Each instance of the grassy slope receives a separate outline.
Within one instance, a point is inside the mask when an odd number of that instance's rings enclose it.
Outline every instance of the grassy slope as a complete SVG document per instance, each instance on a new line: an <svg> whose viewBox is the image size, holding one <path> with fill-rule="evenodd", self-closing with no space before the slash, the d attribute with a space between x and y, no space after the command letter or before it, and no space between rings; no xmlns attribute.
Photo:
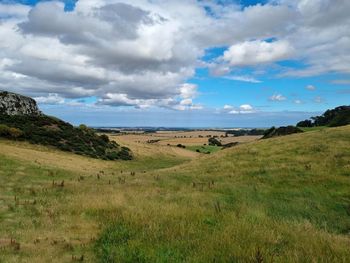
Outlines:
<svg viewBox="0 0 350 263"><path fill-rule="evenodd" d="M121 168L124 164L107 165L102 161L96 161L90 171L62 170L45 165L30 164L0 150L0 237L0 262L17 262L21 260L36 262L69 262L72 255L80 256L84 254L86 262L164 262L251 262L263 258L265 262L345 262L350 256L350 161L350 126L340 128L328 129L250 143L201 157L197 160L161 170L154 169L179 164L182 160L171 159L173 163L165 161L166 165L157 165L165 156L159 156L151 161L141 157ZM9 238L14 238L22 245L19 251L9 245ZM52 187L52 179L65 180L64 188ZM95 172L100 169L105 171L98 180ZM134 177L129 174L133 169L138 171ZM78 181L79 176L84 176L84 180ZM122 175L120 169L125 169Z"/></svg>
<svg viewBox="0 0 350 263"><path fill-rule="evenodd" d="M318 131L323 130L329 128L326 126L317 126L313 127L298 127L305 132L314 131Z"/></svg>

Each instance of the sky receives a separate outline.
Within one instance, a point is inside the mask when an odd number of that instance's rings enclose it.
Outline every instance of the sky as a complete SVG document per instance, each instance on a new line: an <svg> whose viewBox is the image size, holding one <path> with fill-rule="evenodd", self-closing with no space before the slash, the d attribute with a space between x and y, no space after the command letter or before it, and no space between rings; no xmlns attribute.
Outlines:
<svg viewBox="0 0 350 263"><path fill-rule="evenodd" d="M93 126L237 127L267 127L294 124L299 121L322 113L327 109L350 104L350 1L346 0L135 0L83 0L49 1L27 0L0 0L0 89L23 94L35 98L43 112L76 124L84 123Z"/></svg>

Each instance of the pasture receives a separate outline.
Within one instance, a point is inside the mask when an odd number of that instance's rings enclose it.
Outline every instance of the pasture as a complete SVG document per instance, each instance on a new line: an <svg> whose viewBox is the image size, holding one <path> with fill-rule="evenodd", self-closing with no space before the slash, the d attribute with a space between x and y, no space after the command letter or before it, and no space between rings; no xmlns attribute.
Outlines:
<svg viewBox="0 0 350 263"><path fill-rule="evenodd" d="M242 144L232 148L204 155L181 148L124 140L135 153L135 161L102 161L59 151L45 147L0 140L0 262L219 262L346 262L350 257L350 161L350 126L346 126Z"/></svg>

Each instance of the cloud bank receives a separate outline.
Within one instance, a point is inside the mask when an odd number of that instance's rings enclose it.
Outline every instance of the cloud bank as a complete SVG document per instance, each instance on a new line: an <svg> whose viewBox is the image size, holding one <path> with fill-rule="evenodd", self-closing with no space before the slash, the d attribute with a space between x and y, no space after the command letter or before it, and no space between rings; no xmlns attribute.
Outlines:
<svg viewBox="0 0 350 263"><path fill-rule="evenodd" d="M238 75L234 71L243 68L265 67L286 60L299 61L304 67L282 67L275 75L303 77L335 72L346 74L350 74L350 1L344 0L271 0L267 4L243 7L238 4L223 4L212 1L178 0L157 1L136 0L131 2L124 0L78 0L73 11L65 12L63 3L54 1L41 2L33 7L12 3L0 4L0 88L30 95L37 97L40 103L62 103L69 99L77 99L87 97L96 97L96 106L129 106L137 108L158 107L179 110L189 110L202 109L203 105L196 101L200 88L190 82L198 67L207 67L218 75L235 80L257 83L261 82L254 76ZM203 58L207 50L216 47L224 47L224 53L208 61ZM279 94L270 97L274 101L282 101L286 98ZM253 111L245 107L231 110L241 113ZM317 102L323 101L317 98Z"/></svg>

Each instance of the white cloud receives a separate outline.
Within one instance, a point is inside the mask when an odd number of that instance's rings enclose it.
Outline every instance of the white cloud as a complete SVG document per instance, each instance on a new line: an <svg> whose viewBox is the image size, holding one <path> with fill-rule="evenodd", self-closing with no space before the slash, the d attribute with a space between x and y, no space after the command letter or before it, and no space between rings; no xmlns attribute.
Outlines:
<svg viewBox="0 0 350 263"><path fill-rule="evenodd" d="M248 104L243 104L245 105L242 105L239 107L241 111L252 111L253 109L253 107L252 106Z"/></svg>
<svg viewBox="0 0 350 263"><path fill-rule="evenodd" d="M297 104L301 104L304 103L300 100L298 99L293 101L295 102L293 103Z"/></svg>
<svg viewBox="0 0 350 263"><path fill-rule="evenodd" d="M46 96L37 97L33 98L35 99L37 103L42 104L61 104L65 103L65 99L61 97L57 94L54 94L50 93L49 95L45 97Z"/></svg>
<svg viewBox="0 0 350 263"><path fill-rule="evenodd" d="M53 93L65 99L92 96L98 97L100 104L117 105L128 105L136 107L168 107L176 109L192 109L203 107L192 103L199 88L183 87L194 74L197 67L206 65L213 75L227 77L234 80L258 83L259 79L232 71L240 67L256 67L263 68L270 63L286 59L301 61L305 64L302 68L284 68L281 75L302 77L327 73L350 73L350 0L298 0L275 0L267 3L243 8L237 4L231 4L226 1L224 5L211 1L168 0L164 1L130 0L79 0L76 4L76 9L65 13L63 3L42 1L34 7L18 4L0 3L0 88L37 97L48 97ZM214 47L228 47L221 58L215 57L210 61L200 61L206 51Z"/></svg>
<svg viewBox="0 0 350 263"><path fill-rule="evenodd" d="M18 4L6 4L0 3L0 18L5 17L13 19L24 19L27 15L30 10L30 7L24 5Z"/></svg>
<svg viewBox="0 0 350 263"><path fill-rule="evenodd" d="M271 101L276 101L280 102L281 101L285 101L287 98L281 94L276 94L272 95L269 99Z"/></svg>
<svg viewBox="0 0 350 263"><path fill-rule="evenodd" d="M223 110L225 112L229 114L248 114L257 112L251 105L247 104L243 104L238 107L235 107L231 105L224 105Z"/></svg>
<svg viewBox="0 0 350 263"><path fill-rule="evenodd" d="M222 59L226 62L228 62L230 66L253 66L266 63L269 63L289 58L293 54L293 49L290 44L286 41L267 42L263 41L246 41L248 42L239 43L231 46L228 50L224 52Z"/></svg>
<svg viewBox="0 0 350 263"><path fill-rule="evenodd" d="M316 90L316 87L312 85L308 85L307 87L306 85L306 89L312 91Z"/></svg>
<svg viewBox="0 0 350 263"><path fill-rule="evenodd" d="M256 79L256 78L249 76L241 75L243 76L235 75L233 76L224 76L225 79L233 80L238 81L253 83L261 83L262 81Z"/></svg>
<svg viewBox="0 0 350 263"><path fill-rule="evenodd" d="M232 110L234 107L231 105L224 105L223 109L226 110Z"/></svg>
<svg viewBox="0 0 350 263"><path fill-rule="evenodd" d="M180 87L180 96L185 99L187 99L194 98L197 94L197 90L198 86L194 84L190 84L186 83Z"/></svg>
<svg viewBox="0 0 350 263"><path fill-rule="evenodd" d="M159 107L177 110L194 110L203 109L202 105L194 104L193 101L197 94L197 85L186 83L177 88L179 90L176 94L180 94L176 97L160 98L142 98L144 99L130 97L128 94L112 93L108 93L98 100L98 105L121 106L133 106L137 108L148 108L157 106Z"/></svg>

